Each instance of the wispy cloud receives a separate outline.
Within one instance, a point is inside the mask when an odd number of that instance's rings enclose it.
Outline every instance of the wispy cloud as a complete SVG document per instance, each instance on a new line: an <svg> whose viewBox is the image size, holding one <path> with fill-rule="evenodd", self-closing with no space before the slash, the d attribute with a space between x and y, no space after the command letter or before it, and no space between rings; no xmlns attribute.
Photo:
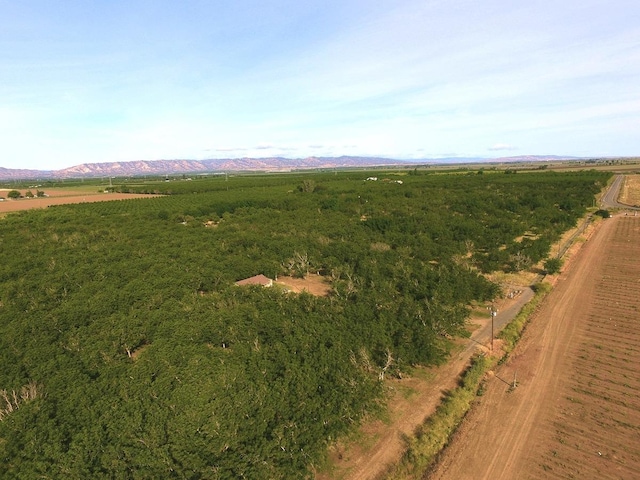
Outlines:
<svg viewBox="0 0 640 480"><path fill-rule="evenodd" d="M336 155L440 156L438 152L466 152L465 157L507 150L575 155L640 154L638 83L640 76L640 3L635 0L560 2L549 0L516 3L503 0L436 2L405 0L398 2L332 1L328 2L283 0L278 10L256 0L245 0L242 10L231 4L198 2L185 10L166 0L157 0L151 8L144 3L116 0L88 8L75 4L62 12L41 1L8 3L0 21L0 166L63 167L75 163L146 158L217 156ZM488 138L508 141L486 147Z"/></svg>
<svg viewBox="0 0 640 480"><path fill-rule="evenodd" d="M238 147L217 147L219 148L211 149L207 149L207 151L226 152L235 152L246 151L247 149L248 148Z"/></svg>
<svg viewBox="0 0 640 480"><path fill-rule="evenodd" d="M488 150L493 151L508 151L517 150L517 147L504 143L497 143L492 146L488 148Z"/></svg>

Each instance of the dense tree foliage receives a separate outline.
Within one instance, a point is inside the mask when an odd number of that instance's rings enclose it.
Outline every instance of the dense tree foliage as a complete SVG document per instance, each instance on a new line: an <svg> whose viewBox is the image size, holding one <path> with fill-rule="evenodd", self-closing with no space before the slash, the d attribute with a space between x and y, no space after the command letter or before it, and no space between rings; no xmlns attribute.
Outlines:
<svg viewBox="0 0 640 480"><path fill-rule="evenodd" d="M547 259L544 263L544 271L548 274L552 275L560 272L563 264L562 260L556 257Z"/></svg>
<svg viewBox="0 0 640 480"><path fill-rule="evenodd" d="M583 214L609 176L594 172L566 174L402 175L377 171L378 181L364 181L371 172L225 177L154 183L123 183L117 189L171 194L164 197L55 207L9 215L0 224L0 478L299 478L323 457L327 443L343 434L380 403L383 392L381 379L417 364L436 364L446 359L450 336L464 335L469 304L494 298L499 290L480 274L488 271L521 269L546 258L551 244ZM301 274L318 270L333 284L328 297L289 294L279 288L235 287L236 280L262 273L272 278L288 272Z"/></svg>

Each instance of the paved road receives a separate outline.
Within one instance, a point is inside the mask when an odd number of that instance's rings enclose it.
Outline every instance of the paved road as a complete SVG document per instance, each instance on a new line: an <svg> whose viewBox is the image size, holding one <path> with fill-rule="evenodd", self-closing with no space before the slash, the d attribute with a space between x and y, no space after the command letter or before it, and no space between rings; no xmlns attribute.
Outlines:
<svg viewBox="0 0 640 480"><path fill-rule="evenodd" d="M620 190L624 179L624 175L617 175L613 182L601 199L600 204L600 209L610 209L615 208L638 211L640 210L640 208L620 203L617 200L620 194ZM571 246L576 238L582 234L592 220L592 214L589 214L585 219L583 223L560 249L558 254L558 258L562 258L566 252ZM535 283L541 282L544 277L540 276Z"/></svg>
<svg viewBox="0 0 640 480"><path fill-rule="evenodd" d="M619 193L624 179L624 175L617 175L607 192L603 196L600 203L601 208L605 209L610 208L618 208L629 209L639 211L640 207L632 206L628 205L618 202Z"/></svg>
<svg viewBox="0 0 640 480"><path fill-rule="evenodd" d="M525 287L519 295L512 302L500 302L496 303L497 314L494 318L493 325L494 338L508 323L512 321L526 303L527 303L533 298L534 294L533 290L529 287ZM465 353L474 353L477 344L490 345L492 325L489 321L486 325L475 331L471 337L471 341L467 345L465 349Z"/></svg>

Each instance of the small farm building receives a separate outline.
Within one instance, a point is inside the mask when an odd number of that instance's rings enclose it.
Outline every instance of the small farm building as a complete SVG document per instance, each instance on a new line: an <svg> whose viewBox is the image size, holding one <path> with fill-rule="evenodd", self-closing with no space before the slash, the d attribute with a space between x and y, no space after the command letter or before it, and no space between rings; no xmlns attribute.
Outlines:
<svg viewBox="0 0 640 480"><path fill-rule="evenodd" d="M235 285L240 286L255 285L259 285L265 287L271 287L273 284L273 280L269 278L262 274L260 274L252 277L248 278L235 282Z"/></svg>

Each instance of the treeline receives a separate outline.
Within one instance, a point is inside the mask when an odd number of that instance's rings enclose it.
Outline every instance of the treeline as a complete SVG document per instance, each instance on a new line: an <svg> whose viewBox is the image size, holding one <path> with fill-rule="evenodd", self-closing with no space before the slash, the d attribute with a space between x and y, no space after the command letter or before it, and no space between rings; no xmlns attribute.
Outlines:
<svg viewBox="0 0 640 480"><path fill-rule="evenodd" d="M167 197L54 207L8 215L0 223L0 392L28 392L15 409L0 397L0 478L300 478L323 459L327 444L350 430L367 413L379 408L383 393L381 380L418 364L436 364L446 360L451 336L464 335L469 304L490 300L500 293L481 272L523 269L547 257L550 245L585 212L609 175L595 172L518 174L396 175L382 172L234 177L138 185L135 189L172 194ZM301 274L307 270L322 273L333 288L328 297L289 294L279 288L235 287L234 281L261 273L273 278L286 273Z"/></svg>

